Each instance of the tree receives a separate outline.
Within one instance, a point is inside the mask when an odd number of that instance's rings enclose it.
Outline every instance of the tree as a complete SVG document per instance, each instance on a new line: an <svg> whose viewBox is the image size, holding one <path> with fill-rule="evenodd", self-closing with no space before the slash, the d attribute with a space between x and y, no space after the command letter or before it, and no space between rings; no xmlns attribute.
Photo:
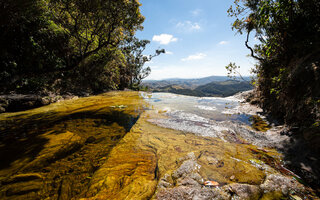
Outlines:
<svg viewBox="0 0 320 200"><path fill-rule="evenodd" d="M251 56L262 62L268 59L283 59L285 58L290 59L293 54L306 52L311 49L315 49L319 43L319 16L320 2L315 0L242 0L234 0L235 7L231 7L228 11L229 16L236 18L233 24L232 28L241 34L246 33L247 37L245 44L251 52ZM248 44L251 32L254 32L256 37L261 43L252 48ZM301 52L301 47L308 48Z"/></svg>
<svg viewBox="0 0 320 200"><path fill-rule="evenodd" d="M165 53L165 49L160 49L156 50L155 54L151 55L143 55L143 53L146 47L150 42L151 41L145 40L140 40L134 37L130 37L125 41L124 46L122 49L124 53L126 61L128 71L126 75L130 77L129 83L129 87L132 88L136 88L140 85L141 81L149 75L151 71L150 67L144 68L145 63L151 61L151 59L155 57L160 55L161 53Z"/></svg>
<svg viewBox="0 0 320 200"><path fill-rule="evenodd" d="M16 90L27 91L38 91L44 88L51 90L57 90L61 91L67 89L97 91L108 89L117 89L129 85L139 84L144 77L150 73L150 69L142 67L149 58L142 58L142 52L148 43L144 40L132 39L137 30L141 30L144 19L139 10L140 4L137 0L85 0L81 1L75 0L9 0L0 2L0 26L1 30L0 35L1 48L0 53L0 83L2 91Z"/></svg>
<svg viewBox="0 0 320 200"><path fill-rule="evenodd" d="M228 10L229 16L236 18L232 26L238 33L247 35L245 43L246 47L250 50L251 56L259 61L255 70L258 78L257 83L262 105L265 110L283 119L288 123L294 123L298 124L303 121L304 124L311 124L320 119L318 108L320 81L318 74L320 70L317 63L319 62L320 30L320 2L316 0L235 0L234 5ZM248 43L252 34L261 42L252 47Z"/></svg>
<svg viewBox="0 0 320 200"><path fill-rule="evenodd" d="M56 48L56 44L62 44L66 42L64 34L50 19L47 6L44 1L36 0L10 0L6 1L0 1L0 69L0 83L1 89L9 88L10 89L14 89L33 80L25 78L37 72L42 71L50 70L62 67L64 62L61 57L61 53Z"/></svg>
<svg viewBox="0 0 320 200"><path fill-rule="evenodd" d="M68 0L50 0L48 5L52 12L53 20L56 23L68 34L68 51L65 53L64 58L66 65L62 70L70 70L76 67L87 58L92 55L104 50L118 47L118 46L125 37L134 35L136 30L141 29L144 18L141 14L139 9L140 3L136 0L92 0L88 1ZM61 50L62 52L65 47L62 47Z"/></svg>

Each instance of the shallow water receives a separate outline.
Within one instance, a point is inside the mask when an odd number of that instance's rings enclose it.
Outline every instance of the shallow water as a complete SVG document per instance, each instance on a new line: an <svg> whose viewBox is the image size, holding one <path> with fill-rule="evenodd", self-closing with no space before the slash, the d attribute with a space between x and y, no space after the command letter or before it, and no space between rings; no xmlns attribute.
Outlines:
<svg viewBox="0 0 320 200"><path fill-rule="evenodd" d="M156 109L167 113L180 112L181 114L185 114L185 119L188 120L188 116L191 121L193 116L194 118L201 117L207 119L205 120L225 121L241 122L246 124L250 124L249 120L250 116L245 113L237 112L237 109L240 104L240 100L232 98L206 97L196 97L180 95L169 93L153 93L143 95L148 102Z"/></svg>
<svg viewBox="0 0 320 200"><path fill-rule="evenodd" d="M247 142L264 147L275 147L274 144L277 144L276 140L279 141L286 139L283 137L279 137L271 138L261 133L257 134L260 130L266 131L272 126L268 126L268 122L261 119L258 115L261 109L252 107L249 113L248 109L244 109L241 102L244 100L234 97L223 98L215 97L195 97L166 93L154 93L152 94L142 93L142 95L151 106L153 110L162 115L167 116L164 118L157 118L157 117L147 120L162 127L193 133L200 136L216 137L225 141L233 142L238 141ZM263 125L263 127L258 127Z"/></svg>
<svg viewBox="0 0 320 200"><path fill-rule="evenodd" d="M244 195L253 195L251 199L269 199L303 192L302 187L295 181L291 182L292 177L282 173L279 168L282 155L272 148L274 144L279 138L270 136L270 131L263 132L254 130L251 126L250 117L256 113L243 110L239 98L201 98L163 93L112 92L92 97L66 101L27 111L0 115L0 199L190 199L205 195L211 198L229 199L241 197L236 188L240 187L239 191L252 191ZM210 189L204 185L204 181L216 181L220 186ZM274 188L280 181L287 189L285 193ZM176 194L184 194L187 196L173 196Z"/></svg>
<svg viewBox="0 0 320 200"><path fill-rule="evenodd" d="M48 198L53 199L69 199L73 198L77 199L84 196L90 181L90 178L100 166L104 163L106 158L115 145L121 140L136 122L145 108L144 100L135 92L112 92L101 95L87 98L76 99L61 102L35 109L16 113L0 114L0 199L44 199Z"/></svg>

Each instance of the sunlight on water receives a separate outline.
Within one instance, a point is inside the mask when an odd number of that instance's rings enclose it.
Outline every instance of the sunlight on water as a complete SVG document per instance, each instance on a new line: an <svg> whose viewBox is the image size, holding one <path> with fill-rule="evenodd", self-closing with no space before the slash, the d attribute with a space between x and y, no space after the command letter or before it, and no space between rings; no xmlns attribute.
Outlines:
<svg viewBox="0 0 320 200"><path fill-rule="evenodd" d="M260 142L264 140L268 141L268 139L262 135L257 138L253 127L252 113L249 114L244 110L241 102L242 100L235 97L222 98L216 97L195 97L166 93L151 93L153 94L142 93L141 95L149 102L153 109L160 114L166 116L165 118L155 119L150 119L149 121L165 128L170 128L182 131L191 132L197 135L216 137L225 141L233 142L238 140L242 137L245 138L254 144L266 144ZM255 117L258 114L254 114Z"/></svg>
<svg viewBox="0 0 320 200"><path fill-rule="evenodd" d="M186 118L188 116L192 118L192 114L195 117L199 116L208 119L206 120L225 121L237 121L249 124L249 118L251 117L243 113L237 112L237 108L240 104L240 100L236 99L232 99L215 97L196 97L180 95L169 93L153 93L150 95L143 95L148 103L154 106L154 108L160 111L177 112L186 113Z"/></svg>
<svg viewBox="0 0 320 200"><path fill-rule="evenodd" d="M250 117L253 113L247 114L239 100L235 98L199 98L165 93L111 92L101 95L62 102L31 110L15 113L0 114L0 199L87 199L172 199L169 195L174 195L176 189L186 189L201 193L210 191L212 195L217 195L222 199L230 199L233 193L228 192L231 183L251 184L253 188L263 184L265 180L270 179L269 175L278 173L281 155L271 147L275 142L263 133L254 131L250 125ZM220 187L208 189L205 185L208 181Z"/></svg>

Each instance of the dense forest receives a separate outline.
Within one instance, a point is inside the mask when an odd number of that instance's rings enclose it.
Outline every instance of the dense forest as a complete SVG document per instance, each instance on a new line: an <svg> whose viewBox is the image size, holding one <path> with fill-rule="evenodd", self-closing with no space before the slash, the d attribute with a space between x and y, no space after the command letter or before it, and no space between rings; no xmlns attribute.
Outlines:
<svg viewBox="0 0 320 200"><path fill-rule="evenodd" d="M150 68L143 68L144 63L165 50L157 50L154 55L144 56L142 53L149 41L135 38L135 32L142 29L144 18L139 11L140 3L136 0L119 0L115 1L107 0L78 1L74 0L67 1L60 0L9 0L0 2L0 93L14 92L21 93L45 94L51 92L58 94L69 92L80 95L84 92L91 93L96 93L108 90L131 88L136 88L139 84L150 72Z"/></svg>
<svg viewBox="0 0 320 200"><path fill-rule="evenodd" d="M319 64L320 42L320 1L315 0L243 0L243 1L235 0L234 5L228 10L228 14L235 19L233 27L236 31L247 36L245 43L246 47L250 50L251 56L258 61L253 71L257 74L255 98L258 98L262 107L268 112L282 120L293 127L301 127L300 130L308 131L314 132L313 136L318 135L320 122L320 68ZM235 73L238 67L232 63L227 67L231 73ZM255 38L261 42L253 46L248 43Z"/></svg>

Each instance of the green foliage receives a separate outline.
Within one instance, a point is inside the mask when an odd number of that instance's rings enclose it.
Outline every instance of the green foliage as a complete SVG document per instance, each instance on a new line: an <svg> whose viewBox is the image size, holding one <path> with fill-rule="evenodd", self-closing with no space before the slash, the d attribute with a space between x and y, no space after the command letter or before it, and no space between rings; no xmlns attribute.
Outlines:
<svg viewBox="0 0 320 200"><path fill-rule="evenodd" d="M319 20L320 2L316 0L300 0L296 1L292 0L241 0L235 0L235 5L230 7L228 11L228 15L236 18L232 28L236 30L241 34L245 32L249 35L251 31L255 31L255 36L261 43L254 48L254 52L259 60L268 59L275 59L284 58L289 54L301 52L301 47L307 48L306 50L317 47L319 30Z"/></svg>
<svg viewBox="0 0 320 200"><path fill-rule="evenodd" d="M108 49L118 47L125 38L129 36L133 36L136 30L143 29L141 25L145 18L140 13L139 8L140 4L136 1L119 0L117 1L107 0L109 1L102 0L84 1L72 0L68 1L60 0L50 0L48 4L52 13L54 22L60 25L63 30L68 34L68 45L70 50L65 57L67 65L66 64L66 69L71 69L76 67L88 57L95 54Z"/></svg>
<svg viewBox="0 0 320 200"><path fill-rule="evenodd" d="M245 44L250 51L253 58L257 59L258 63L254 71L257 77L257 88L261 97L264 108L289 123L298 123L299 119L304 123L311 124L318 118L317 109L310 102L318 98L320 85L319 82L319 62L320 28L320 1L316 0L235 0L233 5L228 11L228 15L235 18L232 28L241 34L246 34L247 38ZM252 33L260 42L252 47L248 43ZM231 63L227 68L230 71L237 69L236 65Z"/></svg>
<svg viewBox="0 0 320 200"><path fill-rule="evenodd" d="M45 69L52 69L61 67L63 65L63 61L55 49L56 44L65 42L64 34L56 30L49 18L47 8L44 1L39 1L29 0L23 1L19 0L17 1L9 0L9 1L0 1L0 16L1 20L0 25L0 42L1 46L0 53L0 84L3 88L12 86L10 89L14 89L14 87L23 87L23 83L28 83L28 76L29 76Z"/></svg>
<svg viewBox="0 0 320 200"><path fill-rule="evenodd" d="M239 78L243 81L246 81L242 76L240 72L239 73L240 66L238 66L234 63L231 62L225 67L228 73L227 74L228 77L235 80Z"/></svg>
<svg viewBox="0 0 320 200"><path fill-rule="evenodd" d="M84 1L72 0L68 1L62 0L9 0L0 2L0 80L1 92L17 91L22 92L33 92L49 90L57 92L74 92L78 91L97 92L113 89L136 88L140 83L150 72L150 68L144 68L143 65L153 57L163 52L158 52L153 56L143 56L142 53L149 41L136 39L134 35L136 30L141 30L144 19L140 12L138 0L100 0Z"/></svg>
<svg viewBox="0 0 320 200"><path fill-rule="evenodd" d="M144 79L145 78L150 74L151 70L149 67L145 68L143 67L146 62L151 61L152 58L158 56L162 53L165 53L165 50L163 49L156 50L155 55L151 55L147 56L142 54L145 49L147 47L145 46L151 42L147 40L137 40L139 39L133 37L129 37L125 42L123 48L122 47L126 61L128 67L129 65L128 69L126 76L130 77L129 83L129 87L133 89L139 89L139 86L143 78Z"/></svg>
<svg viewBox="0 0 320 200"><path fill-rule="evenodd" d="M232 81L214 82L204 85L200 86L195 89L197 91L199 91L206 95L203 96L230 96L242 91L245 91L250 90L253 88L251 84L247 81L242 81L230 80Z"/></svg>

